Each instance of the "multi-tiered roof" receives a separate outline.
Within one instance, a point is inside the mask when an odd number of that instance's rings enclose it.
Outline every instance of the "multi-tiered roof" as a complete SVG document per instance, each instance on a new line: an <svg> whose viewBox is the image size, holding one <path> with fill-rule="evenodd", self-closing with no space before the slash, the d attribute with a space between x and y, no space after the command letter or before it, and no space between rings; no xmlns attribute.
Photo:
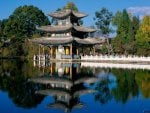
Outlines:
<svg viewBox="0 0 150 113"><path fill-rule="evenodd" d="M89 35L89 33L92 33L96 31L97 30L89 27L85 27L80 25L80 19L87 16L87 14L76 11L74 11L70 9L62 9L64 10L57 11L49 14L53 19L57 20L57 24L55 25L42 26L37 28L38 30L43 31L44 31L50 34L50 37L45 37L33 39L32 41L43 45L52 45L67 44L72 43L82 45L90 45L99 44L105 42L102 39L98 38L91 38Z"/></svg>

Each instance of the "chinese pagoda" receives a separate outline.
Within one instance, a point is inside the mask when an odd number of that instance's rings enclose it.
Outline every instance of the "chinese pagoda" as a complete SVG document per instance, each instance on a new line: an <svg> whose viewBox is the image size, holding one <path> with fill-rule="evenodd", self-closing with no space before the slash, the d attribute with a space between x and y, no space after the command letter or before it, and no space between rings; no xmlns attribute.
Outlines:
<svg viewBox="0 0 150 113"><path fill-rule="evenodd" d="M36 28L40 31L46 32L49 35L46 37L44 37L32 39L32 42L40 45L40 48L46 46L49 48L49 53L47 54L51 57L47 58L51 60L56 59L60 60L63 59L78 59L80 58L79 55L83 54L83 49L84 47L88 47L92 48L93 56L95 52L95 50L94 45L103 43L104 42L102 39L98 38L91 37L90 35L96 31L97 30L89 27L85 27L81 25L80 26L81 19L87 16L87 14L82 13L78 11L76 11L66 7L66 8L60 10L49 14L49 16L51 16L54 21L55 19L55 24L46 26L41 26ZM41 56L41 51L39 48L39 56L40 54ZM79 51L79 48L82 48L82 51ZM43 51L42 54L45 54Z"/></svg>

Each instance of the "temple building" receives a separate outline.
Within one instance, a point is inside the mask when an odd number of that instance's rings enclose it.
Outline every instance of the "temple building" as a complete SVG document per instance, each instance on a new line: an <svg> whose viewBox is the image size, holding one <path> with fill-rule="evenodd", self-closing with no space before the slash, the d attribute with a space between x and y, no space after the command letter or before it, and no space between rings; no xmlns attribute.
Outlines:
<svg viewBox="0 0 150 113"><path fill-rule="evenodd" d="M98 44L102 44L104 41L103 39L91 37L91 34L95 32L97 30L89 27L85 27L81 25L80 26L81 19L87 16L87 14L67 8L65 8L55 12L49 14L55 22L52 25L44 26L37 27L38 30L42 32L46 32L48 35L45 37L38 38L32 39L32 42L40 45L39 48L39 55L44 54L45 54L43 48L43 47L47 46L49 49L49 53L47 54L51 57L49 57L50 60L57 59L59 60L64 59L79 59L81 54L83 54L84 48L86 47L90 48L91 52L91 53L95 54L95 50L94 45ZM80 52L79 50L80 48Z"/></svg>

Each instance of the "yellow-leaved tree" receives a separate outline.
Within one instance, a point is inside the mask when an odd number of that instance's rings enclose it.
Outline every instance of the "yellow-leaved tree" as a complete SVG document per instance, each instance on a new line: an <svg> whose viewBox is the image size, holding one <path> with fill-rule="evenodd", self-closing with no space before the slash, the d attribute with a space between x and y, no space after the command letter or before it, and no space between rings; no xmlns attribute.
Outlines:
<svg viewBox="0 0 150 113"><path fill-rule="evenodd" d="M137 53L139 55L150 56L150 51L149 53L150 49L150 16L145 16L143 19L143 20L140 26L138 32L137 30L136 39Z"/></svg>

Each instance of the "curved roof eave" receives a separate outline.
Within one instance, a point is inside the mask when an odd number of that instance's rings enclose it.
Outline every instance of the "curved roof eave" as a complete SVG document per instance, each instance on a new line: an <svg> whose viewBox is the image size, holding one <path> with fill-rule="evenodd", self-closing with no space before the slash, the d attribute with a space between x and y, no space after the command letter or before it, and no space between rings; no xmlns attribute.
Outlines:
<svg viewBox="0 0 150 113"><path fill-rule="evenodd" d="M76 31L83 32L95 32L97 30L89 27L79 26L73 26L73 27Z"/></svg>
<svg viewBox="0 0 150 113"><path fill-rule="evenodd" d="M81 12L78 12L72 11L72 13L75 17L79 18L83 18L88 16L89 15Z"/></svg>
<svg viewBox="0 0 150 113"><path fill-rule="evenodd" d="M54 12L49 14L48 15L54 18L60 19L64 19L68 17L68 16L72 14L77 18L82 18L87 16L89 15L81 12L79 12L73 11L69 9L65 10L63 10Z"/></svg>
<svg viewBox="0 0 150 113"><path fill-rule="evenodd" d="M54 18L61 19L63 19L67 17L71 14L71 10L67 10L63 11L58 11L48 14L50 16Z"/></svg>
<svg viewBox="0 0 150 113"><path fill-rule="evenodd" d="M103 42L103 40L96 38L89 38L91 37L83 39L78 38L74 38L75 42L81 44L85 45L89 45L102 44Z"/></svg>
<svg viewBox="0 0 150 113"><path fill-rule="evenodd" d="M62 25L56 26L52 26L48 25L50 26L45 26L37 27L37 30L48 32L53 33L58 33L62 32L62 33L67 31L71 29L72 27L72 26L70 23L69 25L61 26Z"/></svg>
<svg viewBox="0 0 150 113"><path fill-rule="evenodd" d="M51 45L58 45L62 44L63 45L64 44L68 44L72 42L73 40L73 38L71 37L63 37L65 38L53 37L54 38L50 37L52 38L46 37L42 37L44 38L38 38L30 40L34 43L42 44L43 45L48 45L46 46Z"/></svg>
<svg viewBox="0 0 150 113"><path fill-rule="evenodd" d="M61 45L68 44L74 42L78 44L85 45L90 45L101 44L105 42L105 41L99 38L92 38L88 37L90 38L81 39L76 37L70 37L72 36L68 37L70 36L66 37L53 37L49 38L51 37L47 37L32 39L31 41L34 43L36 43L48 46L51 45L59 45L63 44Z"/></svg>

